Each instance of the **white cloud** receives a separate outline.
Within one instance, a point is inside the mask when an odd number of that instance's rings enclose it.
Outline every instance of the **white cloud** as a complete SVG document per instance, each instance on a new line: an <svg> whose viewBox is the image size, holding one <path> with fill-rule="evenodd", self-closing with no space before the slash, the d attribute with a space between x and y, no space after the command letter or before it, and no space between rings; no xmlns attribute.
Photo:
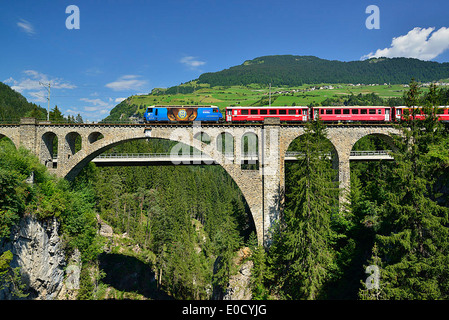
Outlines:
<svg viewBox="0 0 449 320"><path fill-rule="evenodd" d="M10 77L3 82L9 84L13 90L17 91L23 94L28 96L32 101L37 103L42 102L47 102L47 90L39 83L41 82L46 84L51 82L51 90L56 89L73 89L77 87L61 78L51 77L35 70L24 70L23 72L24 76L18 80L17 80L12 77Z"/></svg>
<svg viewBox="0 0 449 320"><path fill-rule="evenodd" d="M81 114L91 118L96 116L97 117L101 115L103 116L109 114L110 110L116 105L110 102L114 99L110 98L109 97L109 102L104 101L98 98L97 99L81 98L80 100L88 103L89 105L83 107L84 112L80 112Z"/></svg>
<svg viewBox="0 0 449 320"><path fill-rule="evenodd" d="M115 91L132 90L139 89L144 86L148 84L148 81L146 80L141 79L141 76L137 75L124 75L120 77L116 80L116 81L108 83L105 86Z"/></svg>
<svg viewBox="0 0 449 320"><path fill-rule="evenodd" d="M123 98L117 98L113 101L116 103L119 103L127 99L125 98L121 97Z"/></svg>
<svg viewBox="0 0 449 320"><path fill-rule="evenodd" d="M189 67L189 68L194 69L207 63L196 59L198 58L191 56L186 56L181 59L180 60L179 62L184 64Z"/></svg>
<svg viewBox="0 0 449 320"><path fill-rule="evenodd" d="M47 75L34 70L26 70L22 72L29 77L23 77L19 80L16 80L11 77L4 82L12 84L11 88L21 93L25 91L31 90L35 90L39 91L43 88L40 82L45 83L51 83L51 89L72 89L76 88L76 86L60 78L50 77Z"/></svg>
<svg viewBox="0 0 449 320"><path fill-rule="evenodd" d="M24 19L20 19L18 23L17 21L17 25L22 31L31 36L35 34L36 34L36 32L32 24L28 21Z"/></svg>
<svg viewBox="0 0 449 320"><path fill-rule="evenodd" d="M390 48L379 49L374 53L372 52L361 57L361 60L376 57L400 57L415 58L423 60L432 60L449 48L449 28L443 27L434 32L435 27L423 28L416 27L405 35L393 38Z"/></svg>

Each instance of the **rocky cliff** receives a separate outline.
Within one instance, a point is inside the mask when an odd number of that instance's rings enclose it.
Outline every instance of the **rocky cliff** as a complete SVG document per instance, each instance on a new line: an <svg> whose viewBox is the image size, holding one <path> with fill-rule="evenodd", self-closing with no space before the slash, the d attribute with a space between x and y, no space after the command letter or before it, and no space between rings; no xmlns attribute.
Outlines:
<svg viewBox="0 0 449 320"><path fill-rule="evenodd" d="M67 289L64 283L64 274L67 263L61 239L58 233L59 227L59 223L56 218L50 219L42 222L31 216L27 216L22 218L19 224L15 226L9 239L3 239L0 245L0 253L8 250L13 253L13 259L11 263L12 268L21 267L22 280L26 285L25 292L29 295L24 299L33 299L44 300L65 298L62 296L67 296ZM8 287L0 292L0 299L14 299ZM76 276L72 274L71 279L76 282ZM66 268L73 272L73 268Z"/></svg>

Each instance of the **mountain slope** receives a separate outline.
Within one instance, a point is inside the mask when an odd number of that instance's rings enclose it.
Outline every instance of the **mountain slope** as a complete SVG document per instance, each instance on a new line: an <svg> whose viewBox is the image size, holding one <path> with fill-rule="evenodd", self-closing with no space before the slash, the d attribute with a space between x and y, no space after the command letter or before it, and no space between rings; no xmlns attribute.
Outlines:
<svg viewBox="0 0 449 320"><path fill-rule="evenodd" d="M424 82L449 78L449 63L441 63L408 58L375 58L363 61L354 61L346 62L322 59L311 56L275 55L260 57L246 61L242 64L217 72L201 74L198 80L199 84L206 83L212 86L247 85L253 83L279 85L298 86L303 84L332 83L372 83L381 84L385 83L398 84L410 83L411 78Z"/></svg>
<svg viewBox="0 0 449 320"><path fill-rule="evenodd" d="M21 94L12 89L7 85L1 82L0 83L0 121L6 121L17 120L22 117L29 116L33 115L40 119L46 115L46 110L37 105L33 103L28 102Z"/></svg>

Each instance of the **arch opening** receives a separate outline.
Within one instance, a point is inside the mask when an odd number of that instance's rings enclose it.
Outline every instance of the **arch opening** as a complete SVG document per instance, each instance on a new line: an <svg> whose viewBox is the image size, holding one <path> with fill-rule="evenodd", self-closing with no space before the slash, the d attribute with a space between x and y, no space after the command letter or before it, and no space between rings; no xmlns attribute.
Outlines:
<svg viewBox="0 0 449 320"><path fill-rule="evenodd" d="M241 150L242 158L241 169L246 170L259 170L259 145L258 136L253 132L248 132L243 135L241 141Z"/></svg>
<svg viewBox="0 0 449 320"><path fill-rule="evenodd" d="M10 143L11 144L15 146L13 147L16 147L14 143L9 137L5 135L0 133L0 142L6 143Z"/></svg>
<svg viewBox="0 0 449 320"><path fill-rule="evenodd" d="M89 134L88 138L88 142L91 144L104 138L103 134L99 132L93 132Z"/></svg>
<svg viewBox="0 0 449 320"><path fill-rule="evenodd" d="M298 182L298 172L305 175L304 168L312 167L312 171L318 170L313 163L311 163L306 160L307 148L307 134L302 134L291 141L286 151L284 160L285 168L285 174L284 178L285 188L285 201L283 205L285 208L289 206L294 197L293 193ZM316 145L317 141L312 139L310 146L315 149L313 158L318 156L321 159L327 161L328 167L332 169L330 174L326 174L326 178L329 189L329 194L335 195L335 212L338 212L339 195L338 188L339 183L341 183L339 173L339 155L333 143L326 137L323 141L319 142L318 148ZM323 169L328 171L328 169Z"/></svg>
<svg viewBox="0 0 449 320"><path fill-rule="evenodd" d="M221 132L217 137L217 142L216 140L217 146L217 150L226 156L233 157L234 155L234 137L228 132Z"/></svg>
<svg viewBox="0 0 449 320"><path fill-rule="evenodd" d="M66 157L69 158L76 154L82 147L82 139L80 134L76 132L71 132L66 135L64 148L65 154Z"/></svg>
<svg viewBox="0 0 449 320"><path fill-rule="evenodd" d="M57 163L55 160L58 156L58 138L56 134L52 132L47 132L42 135L40 151L40 159L42 159L43 164L48 168L57 168Z"/></svg>
<svg viewBox="0 0 449 320"><path fill-rule="evenodd" d="M126 139L103 145L99 145L98 149L81 159L66 175L66 179L70 180L74 180L77 175L95 158L102 153L112 153L129 152L129 145L135 144L130 147L145 153L150 148L151 153L155 153L170 154L173 148L178 148L180 144L183 145L180 149L186 149L193 151L193 154L202 152L193 146L163 138L134 138ZM252 231L257 234L254 219L254 217L250 207L247 202L245 196L237 183L227 170L216 162L211 163L206 161L199 163L181 163L185 165L179 167L197 167L203 168L210 167L210 164L217 164L211 167L220 167L214 170L223 170L226 174L240 191L242 199L244 200L245 206L245 211L248 217L247 222L248 227L247 229L251 231L245 231L245 239L247 239ZM169 167L175 168L178 167L177 165L173 164Z"/></svg>

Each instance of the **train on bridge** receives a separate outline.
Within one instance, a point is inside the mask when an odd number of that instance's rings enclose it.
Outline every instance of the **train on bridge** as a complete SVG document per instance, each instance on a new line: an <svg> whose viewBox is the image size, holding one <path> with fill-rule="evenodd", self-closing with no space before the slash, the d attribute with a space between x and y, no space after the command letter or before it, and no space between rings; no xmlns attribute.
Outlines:
<svg viewBox="0 0 449 320"><path fill-rule="evenodd" d="M261 122L268 118L278 118L283 122L305 122L318 119L327 123L350 122L380 123L387 122L397 122L403 120L408 120L412 118L412 113L414 108L416 119L423 119L426 115L421 107L412 108L404 106L321 106L314 107L304 106L234 106L226 108L224 117L217 106L172 106L155 105L147 107L144 116L145 123L158 122L189 122L193 121L212 122ZM445 122L449 122L449 106L438 106L436 113L439 120Z"/></svg>

